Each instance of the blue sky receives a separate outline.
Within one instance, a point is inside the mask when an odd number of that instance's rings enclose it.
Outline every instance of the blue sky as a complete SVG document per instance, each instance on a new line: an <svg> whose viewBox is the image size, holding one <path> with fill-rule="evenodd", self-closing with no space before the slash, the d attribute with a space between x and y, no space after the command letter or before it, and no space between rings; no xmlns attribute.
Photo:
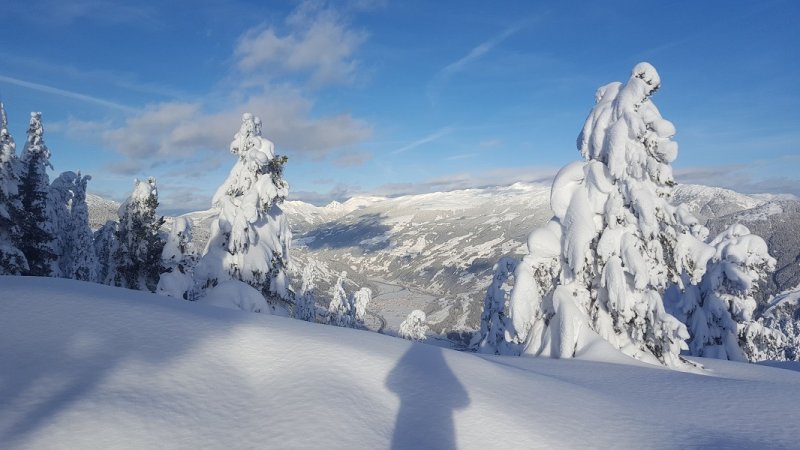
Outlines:
<svg viewBox="0 0 800 450"><path fill-rule="evenodd" d="M626 78L637 61L649 61L659 70L664 85L654 98L664 117L676 124L680 155L674 165L678 180L733 187L744 192L800 193L800 32L800 1L663 2L457 1L219 2L121 2L37 0L3 5L0 32L0 93L9 113L10 129L21 151L30 110L42 111L55 171L78 170L94 175L89 190L115 199L124 198L134 177L157 176L163 211L203 209L235 160L227 149L244 110L262 116L265 134L289 160L286 171L292 197L321 203L362 193L389 195L548 179L561 166L579 157L574 141L592 105L596 87Z"/></svg>

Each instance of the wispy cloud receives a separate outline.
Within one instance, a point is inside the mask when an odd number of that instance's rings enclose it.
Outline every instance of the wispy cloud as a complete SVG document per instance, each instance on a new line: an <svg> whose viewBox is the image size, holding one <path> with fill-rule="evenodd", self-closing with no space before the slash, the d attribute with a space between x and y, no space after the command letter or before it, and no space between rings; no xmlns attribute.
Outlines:
<svg viewBox="0 0 800 450"><path fill-rule="evenodd" d="M256 78L275 77L276 73L310 73L310 84L314 87L331 84L349 84L355 80L358 63L354 56L357 49L365 42L367 35L364 31L353 29L343 16L335 11L316 2L304 2L286 20L286 32L282 33L273 26L250 29L238 41L234 55L239 69L246 74L254 74Z"/></svg>
<svg viewBox="0 0 800 450"><path fill-rule="evenodd" d="M6 83L41 92L55 95L101 106L129 113L135 113L137 109L119 103L72 91L62 89L52 86L36 83L6 76L0 74L0 82Z"/></svg>
<svg viewBox="0 0 800 450"><path fill-rule="evenodd" d="M499 34L480 44L472 48L466 55L442 68L434 77L432 81L428 84L427 93L430 101L435 102L438 98L439 92L444 84L454 75L461 71L475 61L485 56L506 40L524 28L528 23L518 23L507 28Z"/></svg>
<svg viewBox="0 0 800 450"><path fill-rule="evenodd" d="M411 143L402 147L392 151L392 154L399 154L418 147L428 143L433 142L451 133L451 132L455 130L451 127L445 127L433 133Z"/></svg>

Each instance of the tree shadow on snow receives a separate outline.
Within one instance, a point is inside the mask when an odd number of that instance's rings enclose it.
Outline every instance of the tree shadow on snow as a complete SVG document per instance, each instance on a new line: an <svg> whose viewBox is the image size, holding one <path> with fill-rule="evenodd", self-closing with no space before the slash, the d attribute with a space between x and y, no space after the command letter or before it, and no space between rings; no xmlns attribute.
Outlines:
<svg viewBox="0 0 800 450"><path fill-rule="evenodd" d="M386 381L387 388L398 395L401 403L397 418L392 441L391 449L456 449L456 441L453 416L454 410L465 408L470 402L468 394L455 375L449 368L443 357L443 350L437 347L421 344L413 344L390 373Z"/></svg>

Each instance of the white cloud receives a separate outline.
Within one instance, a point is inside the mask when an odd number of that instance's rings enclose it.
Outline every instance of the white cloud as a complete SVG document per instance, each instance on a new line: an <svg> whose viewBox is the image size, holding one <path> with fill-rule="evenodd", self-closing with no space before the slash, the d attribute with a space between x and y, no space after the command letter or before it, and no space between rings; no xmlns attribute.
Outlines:
<svg viewBox="0 0 800 450"><path fill-rule="evenodd" d="M310 73L309 83L314 87L332 84L348 84L354 81L358 64L354 57L356 50L365 41L367 36L365 32L352 29L342 16L332 10L317 3L305 2L286 20L287 33L281 33L273 26L253 29L245 33L238 42L234 53L239 69L246 74L256 73L260 77L272 75L276 72L291 73Z"/></svg>
<svg viewBox="0 0 800 450"><path fill-rule="evenodd" d="M242 112L250 112L261 117L265 137L273 141L280 152L290 152L313 158L320 158L338 150L353 152L348 147L371 136L371 128L367 123L346 113L318 118L312 116L313 102L295 90L285 89L260 93L220 111L207 112L200 103L168 102L149 107L139 114L128 119L124 127L104 131L103 136L104 142L132 160L166 160L191 156L203 151L226 149L238 128Z"/></svg>

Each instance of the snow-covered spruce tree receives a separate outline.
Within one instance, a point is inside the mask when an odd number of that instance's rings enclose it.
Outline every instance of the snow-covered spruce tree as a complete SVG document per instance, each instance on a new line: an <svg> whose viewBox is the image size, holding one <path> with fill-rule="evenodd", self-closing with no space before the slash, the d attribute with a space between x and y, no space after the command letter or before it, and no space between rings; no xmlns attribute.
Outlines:
<svg viewBox="0 0 800 450"><path fill-rule="evenodd" d="M667 309L686 325L690 334L689 350L692 355L705 357L738 361L756 361L775 358L783 353L783 340L781 332L765 327L753 317L757 306L754 296L759 289L759 285L774 269L776 261L768 253L767 245L761 237L752 234L744 225L733 224L709 243L715 248L715 256L708 262L706 272L698 286L690 285L681 292L676 288L670 288L667 297Z"/></svg>
<svg viewBox="0 0 800 450"><path fill-rule="evenodd" d="M352 295L351 303L353 306L354 322L360 326L364 325L366 314L366 308L372 298L372 291L366 287L362 287Z"/></svg>
<svg viewBox="0 0 800 450"><path fill-rule="evenodd" d="M273 313L287 313L294 302L294 294L290 288L286 272L289 261L289 251L291 232L285 215L279 206L288 194L288 185L282 176L286 156L275 156L273 143L261 136L261 120L246 112L243 116L241 127L230 146L230 152L239 157L227 178L214 195L213 204L219 211L219 217L212 223L211 234L203 256L195 271L195 275L201 289L206 289L226 280L233 279L244 281L262 293L269 303Z"/></svg>
<svg viewBox="0 0 800 450"><path fill-rule="evenodd" d="M506 315L508 295L506 288L509 278L512 277L518 262L512 257L502 257L495 266L492 283L488 289L484 299L484 305L481 320L481 328L471 346L476 350L483 353L504 354L511 354L515 352L514 345L511 341L514 334L511 322Z"/></svg>
<svg viewBox="0 0 800 450"><path fill-rule="evenodd" d="M426 315L422 310L413 310L401 324L398 332L399 336L405 339L412 340L421 341L426 339L426 334L428 330Z"/></svg>
<svg viewBox="0 0 800 450"><path fill-rule="evenodd" d="M88 221L88 206L86 202L86 186L91 177L69 171L61 174L51 183L48 194L48 214L55 230L53 250L56 255L58 268L58 276L86 281L94 281L96 277L96 258L94 254L92 233Z"/></svg>
<svg viewBox="0 0 800 450"><path fill-rule="evenodd" d="M316 285L316 271L313 264L307 264L303 269L301 279L301 285L300 294L296 296L293 314L293 318L313 322L316 320L316 303L315 299Z"/></svg>
<svg viewBox="0 0 800 450"><path fill-rule="evenodd" d="M114 284L114 277L116 273L113 256L116 251L116 236L118 228L118 223L114 221L109 220L100 228L93 233L93 248L97 263L97 271L95 281L102 284Z"/></svg>
<svg viewBox="0 0 800 450"><path fill-rule="evenodd" d="M0 274L20 275L28 271L27 261L15 238L21 233L20 225L16 220L21 217L22 202L19 193L21 164L15 153L16 145L8 130L7 116L3 103L0 101Z"/></svg>
<svg viewBox="0 0 800 450"><path fill-rule="evenodd" d="M131 289L146 290L154 293L157 287L161 271L161 259L164 243L159 233L159 229L164 222L163 217L156 216L156 209L158 205L158 193L155 179L151 177L145 181L135 180L133 191L126 201L121 205L118 213L120 219L115 238L116 242L116 247L113 255L115 272L113 276L113 284Z"/></svg>
<svg viewBox="0 0 800 450"><path fill-rule="evenodd" d="M783 349L783 353L767 359L796 361L800 361L800 286L788 291L780 293L773 298L768 306L759 319L759 323L764 325L768 329L780 332L785 338Z"/></svg>
<svg viewBox="0 0 800 450"><path fill-rule="evenodd" d="M75 179L73 200L70 212L72 249L71 250L71 266L65 276L73 279L85 281L95 281L97 277L97 260L93 244L93 235L89 223L89 211L86 197L87 183L92 178L88 175L82 177L79 171Z"/></svg>
<svg viewBox="0 0 800 450"><path fill-rule="evenodd" d="M355 308L347 294L344 286L347 281L347 272L341 272L336 283L331 289L331 300L328 308L327 323L333 325L343 327L351 327L355 326Z"/></svg>
<svg viewBox="0 0 800 450"><path fill-rule="evenodd" d="M23 168L20 178L19 193L22 206L21 213L17 221L20 229L17 235L16 246L24 253L29 267L24 275L37 276L54 276L58 271L54 246L54 231L51 219L48 215L47 199L49 188L49 178L47 172L48 167L52 168L49 160L50 152L43 139L43 129L41 121L41 113L32 112L25 145L21 158Z"/></svg>
<svg viewBox="0 0 800 450"><path fill-rule="evenodd" d="M684 364L679 354L689 336L685 326L664 310L663 292L670 283L680 283L682 273L693 283L699 282L715 249L702 242L707 232L684 207L669 204L674 183L670 164L677 156L677 145L672 139L676 128L662 117L649 97L660 87L660 77L649 63L635 65L628 83L611 83L597 90L596 104L589 115L577 142L584 161L574 162L561 169L553 181L550 201L554 216L548 224L530 234L527 254L517 267L509 304L509 312L515 333L511 340L524 353L570 359L599 336L624 353L640 360L672 366Z"/></svg>
<svg viewBox="0 0 800 450"><path fill-rule="evenodd" d="M191 223L186 217L176 217L173 222L162 252L161 261L163 269L157 286L156 293L167 296L189 300L193 300L193 292L194 286L193 273L198 257L192 238L192 230Z"/></svg>

